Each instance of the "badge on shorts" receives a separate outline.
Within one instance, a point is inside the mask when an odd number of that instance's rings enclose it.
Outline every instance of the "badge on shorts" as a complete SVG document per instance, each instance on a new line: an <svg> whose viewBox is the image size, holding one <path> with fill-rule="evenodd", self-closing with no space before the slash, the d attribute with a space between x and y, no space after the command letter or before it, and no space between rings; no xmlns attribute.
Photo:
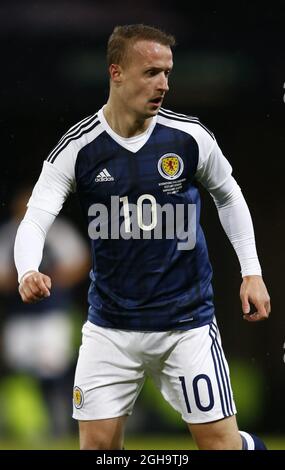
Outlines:
<svg viewBox="0 0 285 470"><path fill-rule="evenodd" d="M83 391L77 386L75 386L73 390L73 402L76 409L78 409L82 408L84 402L84 398Z"/></svg>

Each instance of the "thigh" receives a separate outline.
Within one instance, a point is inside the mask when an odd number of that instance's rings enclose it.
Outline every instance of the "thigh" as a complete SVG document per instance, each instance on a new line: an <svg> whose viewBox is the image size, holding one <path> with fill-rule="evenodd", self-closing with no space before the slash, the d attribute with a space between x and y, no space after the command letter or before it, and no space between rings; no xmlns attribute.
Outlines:
<svg viewBox="0 0 285 470"><path fill-rule="evenodd" d="M81 421L102 420L119 417L131 414L136 399L144 382L144 369L138 358L131 352L132 340L131 332L127 332L106 328L102 328L87 322L84 326L82 331L83 335L75 375L73 399L73 417Z"/></svg>
<svg viewBox="0 0 285 470"><path fill-rule="evenodd" d="M230 382L228 365L224 355L217 326L214 322L208 325L181 333L181 336L164 362L161 372L156 378L163 395L175 409L181 413L183 419L188 423L206 423L218 420L234 415L236 411Z"/></svg>
<svg viewBox="0 0 285 470"><path fill-rule="evenodd" d="M123 448L125 424L127 417L125 416L115 418L99 420L85 421L80 421L79 424L80 450L120 450Z"/></svg>

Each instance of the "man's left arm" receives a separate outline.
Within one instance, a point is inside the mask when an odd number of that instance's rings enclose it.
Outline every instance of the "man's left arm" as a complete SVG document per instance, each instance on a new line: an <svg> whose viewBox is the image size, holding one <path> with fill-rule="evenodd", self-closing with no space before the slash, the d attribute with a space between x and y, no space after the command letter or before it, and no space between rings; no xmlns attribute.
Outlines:
<svg viewBox="0 0 285 470"><path fill-rule="evenodd" d="M271 310L270 303L270 299L262 277L261 269L257 255L253 225L250 213L246 202L240 188L235 180L231 175L232 169L229 163L222 153L216 142L208 156L198 170L196 174L196 178L210 193L213 198L216 205L221 223L230 241L234 248L239 260L243 279L240 290L240 297L242 305L243 314L243 318L249 321L257 321L267 319ZM252 311L250 304L256 308Z"/></svg>

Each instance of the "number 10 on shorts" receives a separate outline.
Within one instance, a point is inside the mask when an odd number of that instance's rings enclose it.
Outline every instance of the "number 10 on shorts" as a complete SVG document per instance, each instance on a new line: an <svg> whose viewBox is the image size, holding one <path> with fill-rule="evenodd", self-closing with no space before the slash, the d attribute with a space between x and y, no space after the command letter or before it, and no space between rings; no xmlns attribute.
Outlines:
<svg viewBox="0 0 285 470"><path fill-rule="evenodd" d="M192 385L193 393L196 405L199 410L204 411L208 411L212 409L214 405L214 398L212 385L209 377L205 374L198 374L193 380ZM206 405L202 405L199 392L199 382L203 380L206 382L208 393L209 403ZM189 399L184 376L179 376L179 380L180 380L183 393L188 413L192 412L190 405Z"/></svg>

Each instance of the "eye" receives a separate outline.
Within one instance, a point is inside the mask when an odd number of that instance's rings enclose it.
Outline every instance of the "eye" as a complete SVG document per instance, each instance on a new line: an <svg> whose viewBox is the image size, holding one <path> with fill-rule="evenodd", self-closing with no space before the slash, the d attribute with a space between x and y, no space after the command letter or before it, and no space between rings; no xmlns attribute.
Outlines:
<svg viewBox="0 0 285 470"><path fill-rule="evenodd" d="M157 73L158 72L154 69L150 69L146 71L146 74L149 76L155 76Z"/></svg>

